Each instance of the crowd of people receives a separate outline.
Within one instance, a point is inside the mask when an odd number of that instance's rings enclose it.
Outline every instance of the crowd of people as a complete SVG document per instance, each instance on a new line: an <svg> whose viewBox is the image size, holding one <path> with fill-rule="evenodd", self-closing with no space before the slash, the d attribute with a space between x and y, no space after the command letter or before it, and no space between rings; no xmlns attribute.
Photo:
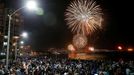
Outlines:
<svg viewBox="0 0 134 75"><path fill-rule="evenodd" d="M65 58L58 58L44 56L44 57L25 58L18 58L17 62L10 62L9 66L8 71L4 68L6 67L4 62L1 62L0 65L0 75L134 75L134 61L127 61L121 60L117 61L109 60L82 60L78 59L76 60Z"/></svg>

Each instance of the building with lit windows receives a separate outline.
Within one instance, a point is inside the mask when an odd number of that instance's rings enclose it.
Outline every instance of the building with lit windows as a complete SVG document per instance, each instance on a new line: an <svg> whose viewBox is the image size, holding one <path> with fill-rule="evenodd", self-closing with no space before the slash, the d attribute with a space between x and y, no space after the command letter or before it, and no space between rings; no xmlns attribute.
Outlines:
<svg viewBox="0 0 134 75"><path fill-rule="evenodd" d="M10 7L8 5L10 4L7 4L7 1L9 0L0 0L0 52L5 52L7 47L7 40L8 26L8 14L12 13L14 10L7 7ZM14 46L13 48L13 43L17 41L12 37L17 36L19 36L20 31L20 27L22 24L22 18L19 12L18 12L12 16L11 25L11 35L10 40L11 38L10 46L10 50L13 50Z"/></svg>

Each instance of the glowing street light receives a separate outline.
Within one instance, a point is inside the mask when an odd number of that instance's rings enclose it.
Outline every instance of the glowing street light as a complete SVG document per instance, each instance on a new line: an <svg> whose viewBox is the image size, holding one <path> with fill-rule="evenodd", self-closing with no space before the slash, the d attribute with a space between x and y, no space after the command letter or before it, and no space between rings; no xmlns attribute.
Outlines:
<svg viewBox="0 0 134 75"><path fill-rule="evenodd" d="M24 38L27 38L28 37L28 33L26 32L24 32L20 35Z"/></svg>
<svg viewBox="0 0 134 75"><path fill-rule="evenodd" d="M20 41L20 44L23 45L24 43L24 41Z"/></svg>
<svg viewBox="0 0 134 75"><path fill-rule="evenodd" d="M36 4L33 0L31 0L25 5L27 6L24 6L20 8L19 8L13 12L9 14L8 15L9 20L8 23L8 31L7 42L7 46L6 59L6 68L8 71L8 67L9 59L8 61L9 57L9 53L10 43L10 33L11 29L9 28L11 28L11 24L12 16L15 14L17 14L15 13L22 9L26 7L29 7L27 8L32 7L31 9L35 8ZM32 6L32 4L33 4L33 5Z"/></svg>
<svg viewBox="0 0 134 75"><path fill-rule="evenodd" d="M31 10L34 10L32 9L36 10L37 9L37 5L35 1L33 0L29 0L31 1L27 2L26 7Z"/></svg>

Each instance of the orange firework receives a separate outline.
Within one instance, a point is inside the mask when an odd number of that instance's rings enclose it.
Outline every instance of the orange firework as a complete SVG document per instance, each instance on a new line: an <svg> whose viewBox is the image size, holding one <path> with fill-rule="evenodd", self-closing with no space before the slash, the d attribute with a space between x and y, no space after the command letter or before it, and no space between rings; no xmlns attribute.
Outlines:
<svg viewBox="0 0 134 75"><path fill-rule="evenodd" d="M81 34L78 34L74 36L73 39L73 43L75 46L76 47L79 49L84 48L86 46L88 39L87 41L87 37Z"/></svg>

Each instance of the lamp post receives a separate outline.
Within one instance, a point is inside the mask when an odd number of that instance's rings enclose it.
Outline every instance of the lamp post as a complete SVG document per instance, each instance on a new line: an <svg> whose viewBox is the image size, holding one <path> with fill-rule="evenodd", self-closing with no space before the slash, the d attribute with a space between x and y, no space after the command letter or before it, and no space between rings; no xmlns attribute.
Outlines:
<svg viewBox="0 0 134 75"><path fill-rule="evenodd" d="M22 38L28 38L28 33L27 32L23 32L21 35Z"/></svg>
<svg viewBox="0 0 134 75"><path fill-rule="evenodd" d="M27 8L32 9L36 7L36 3L32 0L28 2L27 5L20 8L19 8L12 13L10 14L8 14L8 19L9 17L8 22L8 34L7 41L7 45L6 58L6 69L8 70L9 59L9 55L10 43L10 38L11 24L12 16L15 14L17 14L15 13L26 7L29 7Z"/></svg>

